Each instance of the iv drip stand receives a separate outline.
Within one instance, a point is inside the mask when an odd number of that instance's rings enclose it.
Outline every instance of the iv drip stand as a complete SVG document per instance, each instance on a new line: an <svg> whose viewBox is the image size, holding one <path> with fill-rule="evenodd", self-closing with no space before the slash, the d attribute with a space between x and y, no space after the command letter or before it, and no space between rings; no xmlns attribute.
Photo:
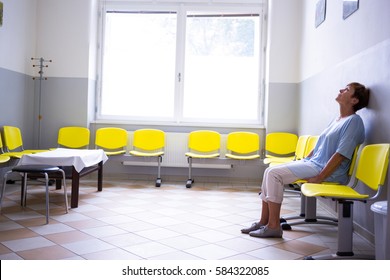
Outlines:
<svg viewBox="0 0 390 280"><path fill-rule="evenodd" d="M42 121L41 109L42 103L41 105L42 85L42 80L47 80L46 76L44 79L43 74L43 67L48 67L47 63L45 66L45 63L50 62L52 62L52 60L45 60L45 59L41 57L42 58L31 58L31 60L35 60L40 62L39 63L38 65L33 64L33 67L39 67L39 77L33 77L33 80L39 80L39 85L38 104L38 148L41 148L41 119Z"/></svg>

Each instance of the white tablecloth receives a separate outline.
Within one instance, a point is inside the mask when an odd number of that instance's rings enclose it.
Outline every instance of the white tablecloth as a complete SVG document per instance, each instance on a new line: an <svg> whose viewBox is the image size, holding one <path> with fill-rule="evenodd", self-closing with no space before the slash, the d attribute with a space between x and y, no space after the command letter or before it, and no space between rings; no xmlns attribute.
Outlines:
<svg viewBox="0 0 390 280"><path fill-rule="evenodd" d="M95 165L102 161L106 162L108 158L104 151L101 149L92 150L80 149L71 149L59 148L54 150L45 152L27 155L23 155L21 159L19 160L18 165L26 164L41 164L59 166L73 166L77 172L80 172L83 168Z"/></svg>

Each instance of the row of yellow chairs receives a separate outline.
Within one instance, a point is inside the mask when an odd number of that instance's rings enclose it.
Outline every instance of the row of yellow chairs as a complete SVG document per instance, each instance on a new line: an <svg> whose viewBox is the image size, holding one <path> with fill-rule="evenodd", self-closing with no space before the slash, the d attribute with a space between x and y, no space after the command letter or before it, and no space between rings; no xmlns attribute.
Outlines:
<svg viewBox="0 0 390 280"><path fill-rule="evenodd" d="M208 130L197 130L189 133L188 144L188 152L184 155L188 158L189 168L189 178L185 187L190 188L194 181L192 177L192 158L201 158L206 159L220 157L220 151L221 136L219 132ZM161 163L165 145L165 134L162 130L154 129L139 129L134 132L133 141L133 146L129 153L134 156L153 157L157 157L158 163L158 176L156 182L156 186L161 186ZM227 146L228 152L225 157L240 160L248 160L260 158L260 143L258 134L250 132L233 132L228 135ZM121 128L109 127L107 128L100 128L96 131L95 144L95 148L101 148L105 150L108 155L112 155L125 154L128 141L127 131ZM70 148L75 148L88 147L90 135L88 128L78 127L65 127L60 129L58 139L59 146Z"/></svg>
<svg viewBox="0 0 390 280"><path fill-rule="evenodd" d="M165 134L163 131L156 129L139 129L134 132L133 142L133 146L129 153L134 156L145 157L156 157L158 164L158 173L156 181L156 187L161 187L161 168L162 156L164 155L165 139ZM128 138L128 134L126 130L118 127L105 127L96 130L95 141L95 149L103 149L108 156L122 155L127 153ZM71 148L75 149L82 148L89 148L90 140L90 130L85 127L76 127L63 127L59 129L58 138L57 142L59 147Z"/></svg>
<svg viewBox="0 0 390 280"><path fill-rule="evenodd" d="M186 184L186 188L191 188L194 181L192 174L192 163L194 158L203 159L208 159L220 157L221 137L220 133L210 130L200 130L196 131L189 132L188 145L188 150L185 154L188 160L189 166L189 175ZM242 131L228 133L226 146L227 150L225 157L236 160L254 160L260 158L260 139L258 134L252 132Z"/></svg>
<svg viewBox="0 0 390 280"><path fill-rule="evenodd" d="M139 129L134 132L133 141L133 147L128 153L135 156L150 157L156 157L158 162L158 176L156 182L156 186L161 186L161 161L164 154L165 142L165 134L162 130L154 129ZM214 158L220 156L220 150L221 136L218 132L210 130L199 130L189 133L188 144L188 152L184 155L188 157L189 167L189 179L186 186L189 188L194 181L191 174L192 162L192 158ZM251 160L260 158L260 142L258 134L250 132L233 132L228 135L227 144L228 153L224 156L228 158L240 160ZM128 142L128 134L126 130L116 127L106 127L97 129L95 137L95 148L100 148L104 150L108 156L126 154ZM90 131L87 127L70 126L59 128L57 143L59 147L78 149L79 148L89 148L90 142ZM3 157L20 158L25 154L41 152L47 150L24 150L22 136L20 129L16 127L3 126L5 145L0 142L0 147Z"/></svg>
<svg viewBox="0 0 390 280"><path fill-rule="evenodd" d="M296 160L300 160L308 156L315 146L318 140L318 136L308 135L302 135L298 137L296 134L285 132L273 132L266 135L265 149L266 153L264 163L272 166Z"/></svg>

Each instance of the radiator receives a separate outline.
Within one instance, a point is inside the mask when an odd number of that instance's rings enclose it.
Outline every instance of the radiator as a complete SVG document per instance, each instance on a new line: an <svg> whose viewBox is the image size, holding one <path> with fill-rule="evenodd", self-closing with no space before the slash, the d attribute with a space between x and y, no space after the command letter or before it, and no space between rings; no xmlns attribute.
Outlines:
<svg viewBox="0 0 390 280"><path fill-rule="evenodd" d="M167 132L166 135L165 154L164 154L161 166L166 167L188 167L188 163L187 158L185 154L188 150L188 133L179 133ZM231 169L231 164L218 163L212 160L199 160L203 163L199 163L194 161L192 167L195 168L203 168L226 169ZM148 166L153 166L157 165L156 160L151 160L139 161L124 161L123 164L125 165ZM221 150L220 148L221 157L223 157L226 152L226 145L227 135L221 133ZM129 130L129 139L128 150L130 150L132 146L133 132ZM210 164L207 162L213 162Z"/></svg>

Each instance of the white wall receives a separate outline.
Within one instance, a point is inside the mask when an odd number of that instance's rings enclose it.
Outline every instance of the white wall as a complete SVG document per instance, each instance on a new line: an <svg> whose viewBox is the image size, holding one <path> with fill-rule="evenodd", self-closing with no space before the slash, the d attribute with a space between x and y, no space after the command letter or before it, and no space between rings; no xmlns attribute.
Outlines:
<svg viewBox="0 0 390 280"><path fill-rule="evenodd" d="M31 76L37 74L37 69L33 67L34 62L30 59L35 55L36 41L36 31L35 27L36 17L36 0L3 0L3 24L0 28L0 128L4 125L15 125L19 126L24 134L26 134L24 143L26 148L31 147L32 143L32 137L26 136L33 134L33 122L34 106L30 106L34 103L34 83Z"/></svg>
<svg viewBox="0 0 390 280"><path fill-rule="evenodd" d="M55 146L58 129L63 126L88 126L94 114L96 67L96 39L97 11L96 0L69 0L65 1L57 0L37 0L37 45L36 56L52 60L45 72L45 77L49 78L42 83L42 102L41 141L40 146L46 148ZM36 122L35 127L39 127Z"/></svg>
<svg viewBox="0 0 390 280"><path fill-rule="evenodd" d="M318 28L314 28L315 1L303 0L302 37L300 75L301 80L299 93L300 101L299 132L303 134L319 134L329 122L338 115L338 105L334 100L340 88L353 81L361 82L370 88L371 92L369 106L357 113L362 116L366 130L366 144L375 143L390 143L390 116L387 111L390 106L390 28L390 0L360 0L358 10L344 21L342 17L342 0L328 0L326 19ZM356 231L373 241L374 227L373 212L369 209L372 202L366 203L354 203L354 219ZM385 186L386 192L380 196L379 200L389 200L390 196L388 179ZM356 190L363 191L364 185L359 185ZM388 260L390 256L388 247L387 252ZM388 225L390 218L388 214Z"/></svg>
<svg viewBox="0 0 390 280"><path fill-rule="evenodd" d="M90 25L91 9L91 0L69 0L65 1L57 0L37 0L37 9L38 13L37 22L37 47L36 56L53 60L46 72L47 77L58 77L87 78L89 71Z"/></svg>
<svg viewBox="0 0 390 280"><path fill-rule="evenodd" d="M343 6L343 1L339 0L327 0L326 17L325 21L317 28L314 27L315 15L316 1L308 0L302 0L303 5L302 32L300 79L302 81L326 69L344 61L350 57L388 38L390 33L389 1L387 0L360 0L358 10L344 21L342 16Z"/></svg>
<svg viewBox="0 0 390 280"><path fill-rule="evenodd" d="M269 3L268 26L267 55L267 73L266 86L265 125L267 132L280 131L288 131L293 133L297 133L298 127L298 113L299 109L298 94L298 82L301 80L299 75L301 35L301 0L291 0L287 1L281 0L271 0Z"/></svg>
<svg viewBox="0 0 390 280"><path fill-rule="evenodd" d="M301 29L301 16L302 12L301 5L302 0L291 0L287 1L279 0L270 0L269 5L270 12L268 20L269 34L267 50L269 62L268 69L268 81L271 83L296 83L300 81L299 67L300 63Z"/></svg>
<svg viewBox="0 0 390 280"><path fill-rule="evenodd" d="M36 16L36 0L2 0L3 4L3 24L0 28L0 68L2 68L17 72L31 75L34 71L32 66L31 57L35 56L36 38L36 30L35 26Z"/></svg>

